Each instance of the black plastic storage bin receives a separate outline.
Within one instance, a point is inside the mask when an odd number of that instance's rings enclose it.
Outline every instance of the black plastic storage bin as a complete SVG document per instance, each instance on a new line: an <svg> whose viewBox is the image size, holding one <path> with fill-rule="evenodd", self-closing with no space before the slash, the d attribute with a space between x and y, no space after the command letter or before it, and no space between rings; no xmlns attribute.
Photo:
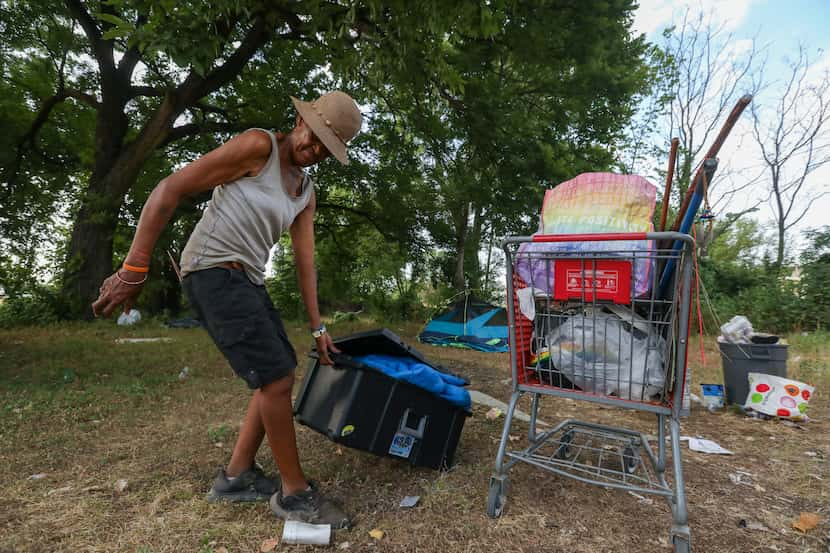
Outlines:
<svg viewBox="0 0 830 553"><path fill-rule="evenodd" d="M749 390L748 377L749 372L762 373L787 378L787 368L788 344L759 344L747 343L737 344L718 341L722 362L726 400L727 404L736 404L743 405L746 401Z"/></svg>
<svg viewBox="0 0 830 553"><path fill-rule="evenodd" d="M383 456L387 455L407 459L411 465L442 469L452 467L455 451L466 419L470 412L412 384L394 379L370 367L352 362L345 358L335 359L335 367L320 365L318 359L313 359L306 373L293 409L299 422L346 446ZM385 328L351 335L333 341L346 356L381 354L410 357L442 371L446 371L424 359L419 352L405 344L397 335Z"/></svg>

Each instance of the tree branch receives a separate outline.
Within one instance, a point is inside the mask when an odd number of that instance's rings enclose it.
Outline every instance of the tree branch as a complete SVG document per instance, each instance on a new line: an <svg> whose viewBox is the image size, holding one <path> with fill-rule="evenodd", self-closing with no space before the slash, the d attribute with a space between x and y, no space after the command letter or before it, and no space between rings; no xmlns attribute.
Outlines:
<svg viewBox="0 0 830 553"><path fill-rule="evenodd" d="M204 77L200 77L197 73L191 72L178 89L182 100L185 105L191 104L200 98L228 83L239 74L241 70L259 48L265 44L272 35L264 15L257 15L253 25L246 35L240 45L227 61Z"/></svg>
<svg viewBox="0 0 830 553"><path fill-rule="evenodd" d="M204 113L215 113L220 115L226 120L230 122L233 118L227 110L223 108L209 104L205 102L197 102L193 107L200 110Z"/></svg>
<svg viewBox="0 0 830 553"><path fill-rule="evenodd" d="M129 97L133 98L141 96L150 97L165 97L166 91L162 89L151 86L139 85L141 86L131 86L129 92Z"/></svg>
<svg viewBox="0 0 830 553"><path fill-rule="evenodd" d="M60 91L46 100L41 107L30 127L17 144L15 158L3 173L3 180L6 184L6 197L11 195L16 184L20 169L26 149L34 144L38 132L48 120L50 114L53 108L58 104L64 101L68 96L65 91ZM4 204L7 203L4 199Z"/></svg>
<svg viewBox="0 0 830 553"><path fill-rule="evenodd" d="M368 213L352 207L323 202L318 202L316 205L318 209L322 210L341 211L345 211L356 215L364 219L368 222L383 236L388 240L396 240L396 237L391 234L378 224L375 217Z"/></svg>
<svg viewBox="0 0 830 553"><path fill-rule="evenodd" d="M161 145L166 145L186 137L210 133L227 133L242 132L251 128L274 128L278 126L270 122L231 122L221 123L205 121L198 123L191 123L175 127L169 131L166 138Z"/></svg>
<svg viewBox="0 0 830 553"><path fill-rule="evenodd" d="M137 43L131 46L124 54L117 67L118 72L124 81L129 82L131 81L133 72L141 57L141 53ZM136 27L137 29L141 27L147 22L148 18L146 14L140 14L136 20Z"/></svg>
<svg viewBox="0 0 830 553"><path fill-rule="evenodd" d="M73 89L64 89L63 93L64 93L66 97L70 97L78 100L96 109L100 108L100 104L95 96L89 93Z"/></svg>
<svg viewBox="0 0 830 553"><path fill-rule="evenodd" d="M93 53L97 61L102 72L115 70L111 45L106 44L109 42L102 39L101 29L80 0L66 0L66 3L73 17L80 23L92 46Z"/></svg>

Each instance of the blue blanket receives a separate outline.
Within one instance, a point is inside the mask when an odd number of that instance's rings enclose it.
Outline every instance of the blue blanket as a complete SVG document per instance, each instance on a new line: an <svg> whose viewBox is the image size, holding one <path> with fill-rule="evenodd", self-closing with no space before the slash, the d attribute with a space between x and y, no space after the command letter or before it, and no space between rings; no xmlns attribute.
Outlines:
<svg viewBox="0 0 830 553"><path fill-rule="evenodd" d="M471 406L471 400L469 392L463 388L465 381L459 377L441 372L412 358L377 354L372 354L361 356L354 356L353 360L380 371L393 378L411 383L436 395L454 404L469 410Z"/></svg>

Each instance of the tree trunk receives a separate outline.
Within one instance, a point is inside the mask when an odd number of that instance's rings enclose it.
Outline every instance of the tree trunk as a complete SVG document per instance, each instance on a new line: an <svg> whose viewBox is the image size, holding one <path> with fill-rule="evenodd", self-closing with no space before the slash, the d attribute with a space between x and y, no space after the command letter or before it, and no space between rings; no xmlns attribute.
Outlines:
<svg viewBox="0 0 830 553"><path fill-rule="evenodd" d="M779 218L777 226L778 226L778 241L777 245L776 268L777 274L781 275L781 269L784 263L785 245L785 236L786 232L784 219Z"/></svg>
<svg viewBox="0 0 830 553"><path fill-rule="evenodd" d="M98 297L98 290L104 279L113 272L112 259L113 241L121 206L127 193L133 186L143 165L158 145L162 143L181 109L169 94L136 138L126 146L122 144L127 128L127 119L123 113L109 107L99 110L94 168L89 184L74 222L63 280L62 293L72 316L92 319L91 303Z"/></svg>
<svg viewBox="0 0 830 553"><path fill-rule="evenodd" d="M458 291L462 291L466 289L466 283L464 267L464 261L468 231L469 203L464 202L455 216L456 222L456 235L455 254L456 264L453 279L453 286Z"/></svg>
<svg viewBox="0 0 830 553"><path fill-rule="evenodd" d="M74 221L63 281L62 294L72 315L88 319L92 318L91 304L98 295L98 289L102 282L112 271L112 252L114 232L117 224L118 204L114 207L102 209L101 202L96 200L99 196L95 189L94 183L90 183L90 188ZM106 204L113 204L112 198L107 198Z"/></svg>
<svg viewBox="0 0 830 553"><path fill-rule="evenodd" d="M467 273L470 274L470 288L477 290L481 287L481 265L478 255L480 249L481 239L481 232L483 221L480 207L476 206L474 209L472 231L465 247L465 251L469 257L469 264L467 268Z"/></svg>

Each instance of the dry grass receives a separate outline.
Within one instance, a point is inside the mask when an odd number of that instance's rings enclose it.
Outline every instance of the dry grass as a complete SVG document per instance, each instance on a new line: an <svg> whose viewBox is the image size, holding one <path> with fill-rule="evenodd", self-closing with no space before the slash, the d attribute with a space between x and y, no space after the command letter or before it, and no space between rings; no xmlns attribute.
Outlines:
<svg viewBox="0 0 830 553"><path fill-rule="evenodd" d="M210 505L203 500L217 465L227 461L249 395L201 330L166 330L149 322L127 331L105 323L0 332L0 551L166 552L257 551L264 539L281 535L281 525L264 506ZM661 501L644 502L623 492L587 486L522 465L513 468L506 512L498 521L486 518L484 505L503 419L491 423L478 406L464 428L454 469L444 474L351 450L338 454L336 446L307 428L297 427L305 470L355 515L356 528L335 534L335 543L352 551L471 552L531 552L668 551L669 508ZM830 334L791 338L790 374L819 386L810 412L815 420L800 427L752 420L728 412L711 414L696 407L683 424L683 434L712 438L736 453L728 458L683 451L695 551L827 551L830 546L830 400ZM471 379L474 387L505 401L509 395L507 356L416 345L422 352ZM653 417L549 398L542 402L540 417L549 421L570 416L632 426L652 433ZM713 339L706 339L706 366L701 366L697 341L690 351L695 384L721 381L719 356ZM825 521L806 536L789 527L801 511L819 512ZM168 336L175 341L161 344L114 344L115 337ZM734 485L727 476L738 469L752 474L752 485ZM404 495L421 495L421 504L404 512L396 507ZM298 325L291 333L301 355L311 343ZM764 524L769 531L739 528L740 519ZM348 322L333 330L346 335L362 325ZM275 465L264 447L259 460L271 471ZM393 330L410 339L419 329L410 326ZM519 422L513 432L523 444L526 427ZM375 542L367 532L377 527L387 534ZM129 482L122 494L113 489L118 478ZM186 365L191 375L180 382L177 374ZM301 551L312 548L279 546L279 551ZM43 479L28 479L36 473L46 473Z"/></svg>

